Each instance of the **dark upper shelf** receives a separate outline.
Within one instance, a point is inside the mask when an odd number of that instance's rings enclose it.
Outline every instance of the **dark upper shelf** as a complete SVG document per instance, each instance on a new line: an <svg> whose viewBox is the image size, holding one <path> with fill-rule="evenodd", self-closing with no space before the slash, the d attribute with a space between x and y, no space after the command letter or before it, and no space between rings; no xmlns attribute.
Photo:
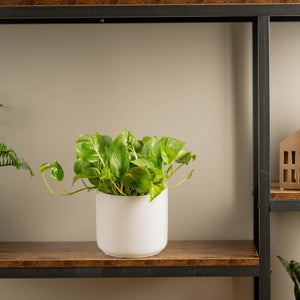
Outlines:
<svg viewBox="0 0 300 300"><path fill-rule="evenodd" d="M47 21L61 23L72 22L94 22L99 23L112 22L125 22L122 18L126 19L126 22L148 22L160 21L163 19L168 22L172 21L188 21L182 19L186 18L190 21L207 21L206 18L212 21L213 18L223 21L253 21L256 16L270 16L272 21L282 21L282 17L295 20L300 18L300 0L0 0L0 23L38 23L42 23Z"/></svg>
<svg viewBox="0 0 300 300"><path fill-rule="evenodd" d="M281 4L300 4L300 0L1 0L0 6L76 6L80 5L84 6L93 5L194 5L248 5L258 5Z"/></svg>

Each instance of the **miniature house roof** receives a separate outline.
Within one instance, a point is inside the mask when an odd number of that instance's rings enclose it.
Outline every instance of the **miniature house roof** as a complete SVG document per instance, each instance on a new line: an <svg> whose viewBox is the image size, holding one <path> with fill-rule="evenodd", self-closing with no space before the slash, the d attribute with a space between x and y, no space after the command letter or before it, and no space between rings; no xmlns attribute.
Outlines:
<svg viewBox="0 0 300 300"><path fill-rule="evenodd" d="M280 143L280 147L289 147L289 148L293 147L300 148L300 129L289 136Z"/></svg>

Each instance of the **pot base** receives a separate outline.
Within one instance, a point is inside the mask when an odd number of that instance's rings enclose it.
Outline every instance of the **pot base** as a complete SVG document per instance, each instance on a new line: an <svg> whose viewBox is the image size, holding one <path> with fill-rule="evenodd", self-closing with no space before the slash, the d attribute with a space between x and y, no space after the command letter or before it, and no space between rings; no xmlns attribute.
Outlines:
<svg viewBox="0 0 300 300"><path fill-rule="evenodd" d="M104 252L104 254L110 256L118 258L139 258L150 257L158 254L164 249L157 251L155 251L155 252L143 255L125 255L127 256L120 255L116 255L108 252Z"/></svg>

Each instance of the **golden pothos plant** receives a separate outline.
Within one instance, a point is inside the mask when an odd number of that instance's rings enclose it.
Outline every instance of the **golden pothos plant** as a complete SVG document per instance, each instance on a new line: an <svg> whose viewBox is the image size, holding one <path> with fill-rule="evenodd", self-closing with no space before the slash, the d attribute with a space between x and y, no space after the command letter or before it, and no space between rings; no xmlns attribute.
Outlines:
<svg viewBox="0 0 300 300"><path fill-rule="evenodd" d="M64 172L62 167L55 159L53 163L45 163L40 167L44 181L51 193L64 196L71 195L84 190L98 190L104 193L116 195L131 196L145 195L150 194L150 202L166 188L177 186L191 177L194 170L190 171L184 179L174 186L169 186L168 183L171 177L180 169L197 158L189 151L183 149L185 143L174 138L169 137L147 136L140 140L135 137L126 129L114 139L106 135L102 135L96 132L92 135L80 135L76 142L75 150L76 158L74 166L74 171L73 186L79 179L82 183L83 187L74 191L68 191L60 184L64 177ZM45 178L45 171L49 169L51 178L57 182L62 190L62 193L54 192L50 187Z"/></svg>

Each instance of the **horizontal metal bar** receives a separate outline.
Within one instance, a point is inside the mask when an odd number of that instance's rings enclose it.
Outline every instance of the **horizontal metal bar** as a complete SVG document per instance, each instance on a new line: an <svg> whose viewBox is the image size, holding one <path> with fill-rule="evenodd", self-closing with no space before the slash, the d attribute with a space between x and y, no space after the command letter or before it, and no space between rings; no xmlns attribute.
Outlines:
<svg viewBox="0 0 300 300"><path fill-rule="evenodd" d="M214 23L229 22L233 23L238 22L252 22L256 19L253 17L155 17L141 18L135 17L137 18L57 18L53 19L49 18L41 19L42 18L34 19L0 19L0 24L50 24L57 23L62 24L66 23L70 24L83 23L91 23L95 24L112 23Z"/></svg>
<svg viewBox="0 0 300 300"><path fill-rule="evenodd" d="M299 22L300 20L300 16L278 16L280 17L273 16L275 17L271 17L270 20L272 22Z"/></svg>
<svg viewBox="0 0 300 300"><path fill-rule="evenodd" d="M255 277L259 276L259 266L236 266L220 267L213 266L209 267L127 267L99 268L0 268L0 278L89 278L104 277L108 278L119 277L207 277L240 276Z"/></svg>
<svg viewBox="0 0 300 300"><path fill-rule="evenodd" d="M49 18L113 18L156 17L233 17L237 16L242 17L265 16L300 16L300 4L286 4L275 5L270 5L138 5L134 6L128 5L121 6L116 5L106 6L30 6L0 7L0 19L15 19L38 18L40 19Z"/></svg>
<svg viewBox="0 0 300 300"><path fill-rule="evenodd" d="M300 200L271 200L270 203L270 210L273 211L300 211Z"/></svg>

